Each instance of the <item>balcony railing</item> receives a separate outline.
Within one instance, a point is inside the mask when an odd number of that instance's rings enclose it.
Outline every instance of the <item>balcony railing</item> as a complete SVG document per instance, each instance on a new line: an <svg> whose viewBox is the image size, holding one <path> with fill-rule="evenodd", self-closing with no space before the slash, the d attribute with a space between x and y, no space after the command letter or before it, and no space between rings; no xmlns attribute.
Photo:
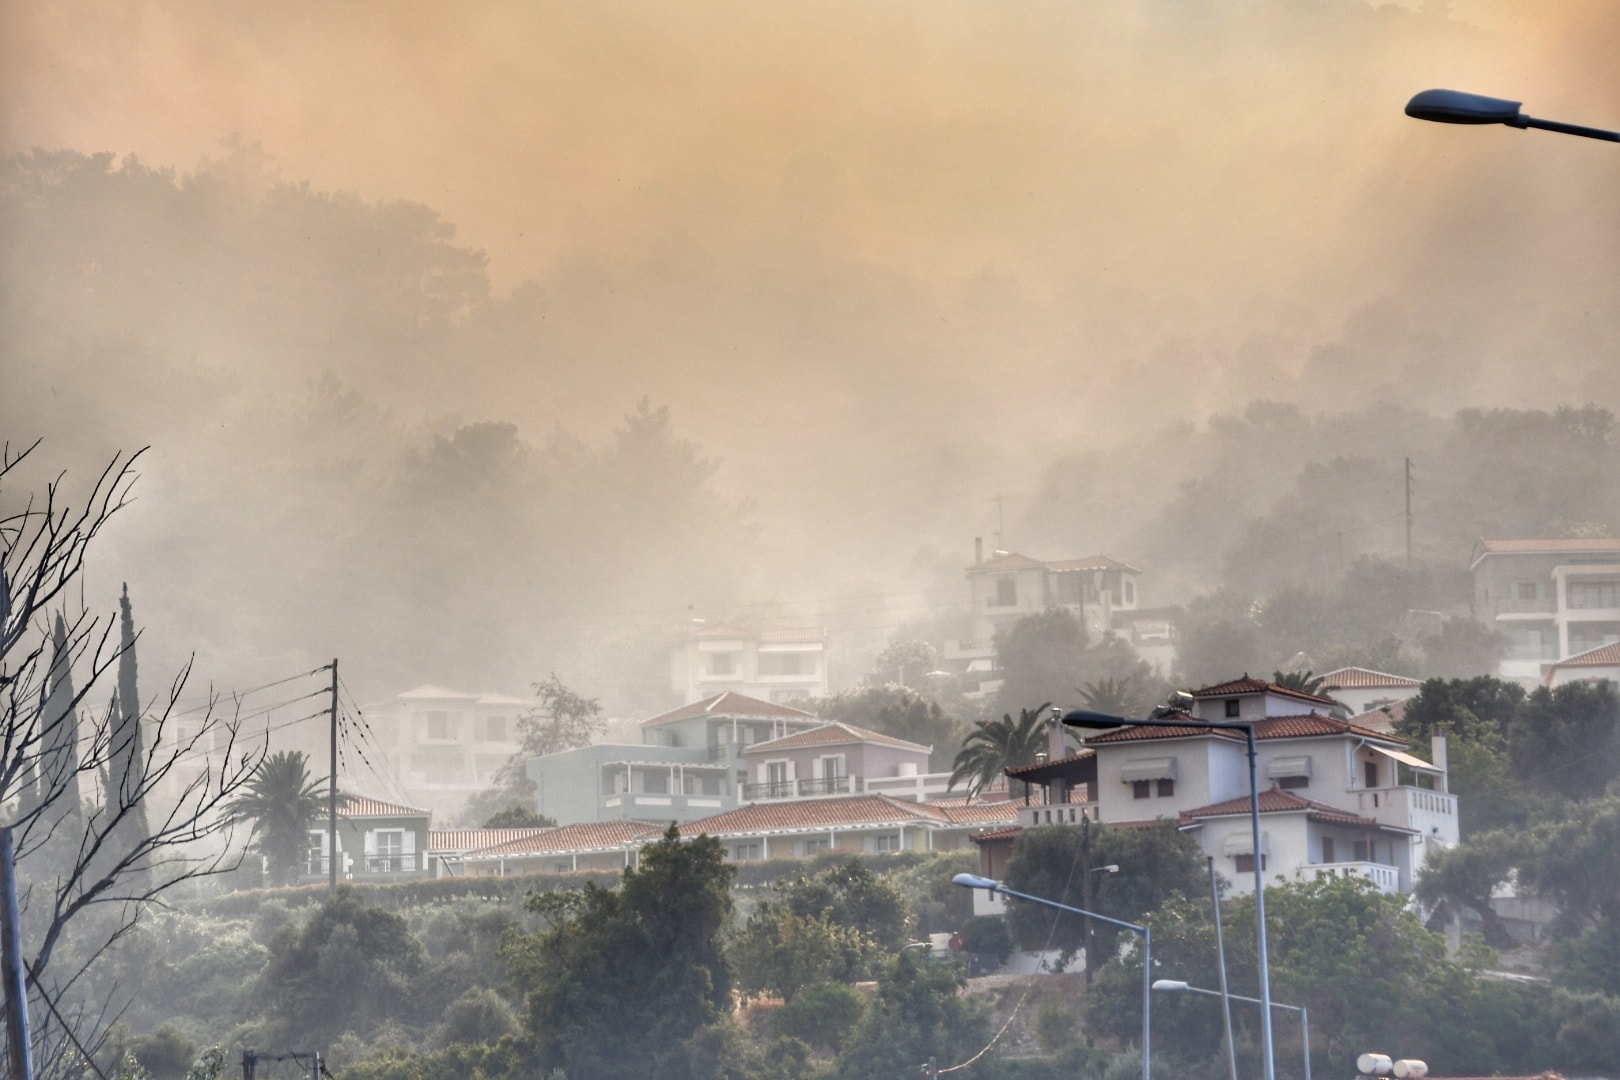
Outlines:
<svg viewBox="0 0 1620 1080"><path fill-rule="evenodd" d="M415 869L413 856L402 855L368 855L365 860L366 872L373 874L408 872Z"/></svg>
<svg viewBox="0 0 1620 1080"><path fill-rule="evenodd" d="M745 800L776 799L859 793L863 788L860 777L844 776L833 777L772 781L742 785L742 796Z"/></svg>
<svg viewBox="0 0 1620 1080"><path fill-rule="evenodd" d="M1364 861L1314 864L1308 868L1319 878L1326 876L1350 877L1355 876L1369 878L1382 893L1399 893L1399 873L1397 867Z"/></svg>

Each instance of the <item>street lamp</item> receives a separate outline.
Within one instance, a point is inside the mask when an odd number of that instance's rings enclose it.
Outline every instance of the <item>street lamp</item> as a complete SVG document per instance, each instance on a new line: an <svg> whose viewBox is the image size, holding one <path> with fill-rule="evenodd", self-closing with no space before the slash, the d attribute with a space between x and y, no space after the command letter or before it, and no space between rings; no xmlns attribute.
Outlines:
<svg viewBox="0 0 1620 1080"><path fill-rule="evenodd" d="M1308 1009L1303 1006L1295 1006L1272 1002L1272 1008L1299 1012L1301 1021L1304 1056L1304 1080L1311 1080L1310 1049L1310 1040L1308 1022ZM1182 980L1162 979L1153 982L1152 989L1156 991L1175 992L1188 992L1222 998L1222 992L1194 987ZM1232 999L1261 1005L1259 999L1233 994L1227 994Z"/></svg>
<svg viewBox="0 0 1620 1080"><path fill-rule="evenodd" d="M1531 117L1520 112L1520 102L1444 89L1430 89L1414 95L1405 107L1406 115L1426 121L1457 124L1499 124L1521 129L1532 128L1620 143L1620 133Z"/></svg>
<svg viewBox="0 0 1620 1080"><path fill-rule="evenodd" d="M1151 1020L1151 930L1149 926L1135 924L1047 899L1009 889L997 880L971 874L963 873L954 876L953 882L959 886L985 890L993 895L998 893L1104 922L1140 934L1143 940L1143 1029L1142 1036L1143 1080L1150 1080L1151 1072L1150 1052Z"/></svg>
<svg viewBox="0 0 1620 1080"><path fill-rule="evenodd" d="M1062 724L1089 730L1106 730L1129 726L1242 731L1246 742L1251 802L1252 851L1257 918L1257 932L1260 997L1262 1004L1262 1037L1265 1080L1275 1080L1267 931L1264 901L1264 877L1259 808L1256 747L1253 724L1244 722L1203 720L1169 707L1159 707L1149 719L1134 720L1086 710L1073 710L1063 715ZM1189 700L1190 696L1177 695L1179 700Z"/></svg>

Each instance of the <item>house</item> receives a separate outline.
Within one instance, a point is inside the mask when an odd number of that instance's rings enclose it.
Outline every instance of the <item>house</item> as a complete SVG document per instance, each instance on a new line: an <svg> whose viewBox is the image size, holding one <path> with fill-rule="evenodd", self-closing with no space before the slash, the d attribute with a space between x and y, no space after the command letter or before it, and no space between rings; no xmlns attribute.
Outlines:
<svg viewBox="0 0 1620 1080"><path fill-rule="evenodd" d="M434 877L455 876L463 858L473 852L532 837L547 830L542 827L524 827L520 828L480 828L441 830L430 830L428 844L428 864Z"/></svg>
<svg viewBox="0 0 1620 1080"><path fill-rule="evenodd" d="M1620 687L1620 643L1611 643L1575 655L1548 666L1543 683L1550 688L1581 681L1605 681Z"/></svg>
<svg viewBox="0 0 1620 1080"><path fill-rule="evenodd" d="M446 860L446 872L457 876L480 877L500 877L537 873L560 873L578 871L619 871L636 864L636 856L641 847L658 839L669 826L637 821L609 821L560 826L463 854L458 860Z"/></svg>
<svg viewBox="0 0 1620 1080"><path fill-rule="evenodd" d="M1254 852L1248 758L1243 732L1196 726L1130 726L1089 734L1082 750L1059 761L1009 771L1009 778L1026 779L1040 791L1020 813L1019 826L1044 825L1046 811L1055 811L1051 824L1075 825L1088 818L1115 828L1170 822L1193 833L1237 893L1251 890L1255 858L1268 877L1351 873L1371 879L1384 891L1410 893L1416 872L1430 854L1458 843L1457 799L1447 791L1445 739L1432 741L1432 764L1413 756L1400 737L1328 715L1332 700L1246 676L1196 691L1188 718L1253 724L1262 831L1260 852ZM998 846L1010 847L1011 837L981 842L981 866L992 867Z"/></svg>
<svg viewBox="0 0 1620 1080"><path fill-rule="evenodd" d="M830 851L869 854L955 850L965 847L974 831L1008 824L1014 812L1010 803L957 800L923 803L870 794L754 804L681 826L682 836L709 835L720 840L731 860L742 861L789 857L804 858Z"/></svg>
<svg viewBox="0 0 1620 1080"><path fill-rule="evenodd" d="M1418 693L1423 683L1418 679L1351 666L1334 670L1323 675L1321 685L1322 692L1346 708L1352 716L1358 715L1411 698Z"/></svg>
<svg viewBox="0 0 1620 1080"><path fill-rule="evenodd" d="M741 801L759 801L878 792L886 790L897 795L915 794L920 802L928 793L942 794L947 790L949 774L928 776L928 763L932 748L840 722L833 722L744 748L748 781L742 786Z"/></svg>
<svg viewBox="0 0 1620 1080"><path fill-rule="evenodd" d="M1542 682L1550 665L1620 640L1620 539L1612 538L1482 539L1476 543L1470 565L1474 580L1474 618L1505 634L1510 644L1496 674L1532 686Z"/></svg>
<svg viewBox="0 0 1620 1080"><path fill-rule="evenodd" d="M430 866L428 858L431 810L397 804L362 796L340 796L337 811L338 875L346 880L361 880L386 876L427 876ZM330 836L328 828L310 829L307 855L304 867L305 876L319 880L327 879L330 872L329 852Z"/></svg>
<svg viewBox="0 0 1620 1080"><path fill-rule="evenodd" d="M971 601L971 639L947 643L943 655L971 672L991 672L996 634L1022 618L1056 607L1072 612L1092 638L1111 632L1125 638L1146 661L1167 672L1174 664L1176 635L1173 609L1142 607L1140 569L1102 554L1048 562L1015 552L996 551L989 559L982 558L982 544L976 543L975 563L966 569Z"/></svg>
<svg viewBox="0 0 1620 1080"><path fill-rule="evenodd" d="M375 736L383 762L411 801L446 816L459 812L471 795L496 785L496 773L520 750L519 719L533 707L531 702L493 692L466 692L426 683L363 710L368 731Z"/></svg>
<svg viewBox="0 0 1620 1080"><path fill-rule="evenodd" d="M828 696L830 688L828 668L828 635L824 628L771 628L751 630L720 624L696 624L671 653L671 687L688 704L727 691L778 703Z"/></svg>
<svg viewBox="0 0 1620 1080"><path fill-rule="evenodd" d="M524 768L539 790L537 810L564 825L615 820L685 822L738 806L739 789L749 781L744 751L751 746L824 725L813 713L728 690L643 721L640 744L599 744L529 759Z"/></svg>

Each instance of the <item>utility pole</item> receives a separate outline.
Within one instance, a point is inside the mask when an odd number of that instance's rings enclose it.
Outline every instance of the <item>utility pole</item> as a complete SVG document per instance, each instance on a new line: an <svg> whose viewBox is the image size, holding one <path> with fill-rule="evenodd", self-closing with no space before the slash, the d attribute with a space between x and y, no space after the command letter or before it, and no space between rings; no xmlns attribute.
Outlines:
<svg viewBox="0 0 1620 1080"><path fill-rule="evenodd" d="M244 1049L242 1056L242 1070L243 1080L255 1080L255 1072L257 1056L253 1051Z"/></svg>
<svg viewBox="0 0 1620 1080"><path fill-rule="evenodd" d="M33 1074L18 902L16 884L13 831L9 826L0 830L0 897L3 901L4 926L0 930L0 966L3 970L6 1033L9 1052L9 1073L16 1080L32 1080Z"/></svg>
<svg viewBox="0 0 1620 1080"><path fill-rule="evenodd" d="M338 659L334 658L331 664L330 740L328 859L329 867L329 889L334 896L338 886L338 844L337 801L339 689Z"/></svg>
<svg viewBox="0 0 1620 1080"><path fill-rule="evenodd" d="M1413 551L1412 540L1413 523L1412 510L1412 492L1413 488L1412 469L1412 461L1410 457L1405 457L1405 552L1406 568L1409 573L1412 568L1412 555Z"/></svg>

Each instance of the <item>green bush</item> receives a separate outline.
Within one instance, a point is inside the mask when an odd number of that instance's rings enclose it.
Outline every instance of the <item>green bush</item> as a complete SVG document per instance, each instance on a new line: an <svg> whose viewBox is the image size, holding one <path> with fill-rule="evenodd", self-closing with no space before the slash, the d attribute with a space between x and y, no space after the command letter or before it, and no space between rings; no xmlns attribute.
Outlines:
<svg viewBox="0 0 1620 1080"><path fill-rule="evenodd" d="M772 1029L777 1036L801 1039L821 1055L834 1054L841 1050L848 1035L864 1014L866 1003L862 994L850 986L838 983L820 982L805 987L790 1001L774 1012L771 1019Z"/></svg>

